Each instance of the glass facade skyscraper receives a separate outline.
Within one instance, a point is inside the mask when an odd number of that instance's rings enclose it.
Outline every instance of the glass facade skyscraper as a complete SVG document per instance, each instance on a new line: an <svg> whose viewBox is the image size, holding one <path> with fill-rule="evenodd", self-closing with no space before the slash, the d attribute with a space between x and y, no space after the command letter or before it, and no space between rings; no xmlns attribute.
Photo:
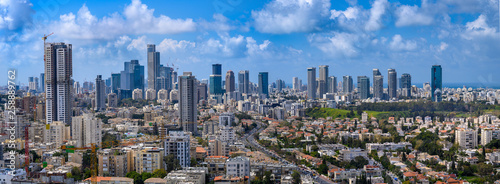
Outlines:
<svg viewBox="0 0 500 184"><path fill-rule="evenodd" d="M259 72L258 79L258 84L259 94L265 94L267 98L268 94L269 96L268 89L268 72Z"/></svg>
<svg viewBox="0 0 500 184"><path fill-rule="evenodd" d="M441 94L442 90L442 70L441 65L433 65L431 69L431 91L432 101L439 102L442 100L440 92ZM437 89L439 91L436 93Z"/></svg>

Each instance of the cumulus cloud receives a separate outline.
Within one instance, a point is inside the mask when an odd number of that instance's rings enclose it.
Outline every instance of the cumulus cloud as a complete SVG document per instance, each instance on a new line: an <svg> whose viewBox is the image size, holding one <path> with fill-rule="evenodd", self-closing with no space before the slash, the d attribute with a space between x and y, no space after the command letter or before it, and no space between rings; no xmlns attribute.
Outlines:
<svg viewBox="0 0 500 184"><path fill-rule="evenodd" d="M381 29L383 26L382 17L386 12L387 7L389 3L388 2L387 0L375 0L372 5L372 7L370 10L370 16L368 21L365 26L365 29L369 31L375 31Z"/></svg>
<svg viewBox="0 0 500 184"><path fill-rule="evenodd" d="M397 21L396 21L395 25L399 27L405 26L424 25L430 25L433 21L433 17L430 15L428 15L423 12L421 12L421 10L418 6L414 5L414 6L403 5L399 7L398 7L395 13L397 17Z"/></svg>
<svg viewBox="0 0 500 184"><path fill-rule="evenodd" d="M465 27L466 29L462 35L464 38L470 40L475 38L488 37L493 37L497 36L497 32L496 28L492 27L489 26L487 22L487 18L485 15L481 14L477 19L471 22L466 23Z"/></svg>
<svg viewBox="0 0 500 184"><path fill-rule="evenodd" d="M179 41L167 38L166 38L157 46L157 50L160 52L173 52L182 51L186 49L187 48L194 48L196 44L193 42L188 41L184 40Z"/></svg>
<svg viewBox="0 0 500 184"><path fill-rule="evenodd" d="M408 40L403 40L402 36L398 34L397 34L392 37L392 41L389 44L389 48L395 51L411 51L416 49L417 48L417 44L416 41Z"/></svg>
<svg viewBox="0 0 500 184"><path fill-rule="evenodd" d="M330 15L329 9L331 5L329 0L274 0L268 4L260 11L252 11L252 17L254 20L254 27L260 32L266 33L283 34L298 32L309 32L323 29L322 28L323 21L327 20Z"/></svg>
<svg viewBox="0 0 500 184"><path fill-rule="evenodd" d="M345 57L350 58L359 57L361 49L365 47L365 45L369 39L368 35L362 34L356 34L341 32L333 32L331 36L319 34L312 34L308 37L308 41L314 46L321 50L323 52L331 57Z"/></svg>
<svg viewBox="0 0 500 184"><path fill-rule="evenodd" d="M213 22L203 21L199 23L201 27L205 30L213 30L217 31L224 32L230 31L236 29L236 26L233 26L228 18L221 14L214 14L213 17L214 21Z"/></svg>
<svg viewBox="0 0 500 184"><path fill-rule="evenodd" d="M99 18L93 15L85 4L80 9L76 15L72 13L65 14L60 16L60 20L54 22L55 30L59 30L57 36L70 39L85 39L89 40L100 39L104 39L109 40L125 34L173 34L196 31L196 24L191 18L183 19L173 19L165 15L153 16L154 9L149 9L147 5L143 4L138 0L132 0L132 3L126 6L122 14L116 12L110 15Z"/></svg>
<svg viewBox="0 0 500 184"><path fill-rule="evenodd" d="M0 30L4 29L9 30L17 30L32 24L32 16L35 12L32 8L33 5L28 0L24 1L16 0L0 0Z"/></svg>
<svg viewBox="0 0 500 184"><path fill-rule="evenodd" d="M131 40L130 44L127 46L127 50L129 50L129 51L134 49L142 51L145 51L146 49L146 36L141 36L135 39Z"/></svg>

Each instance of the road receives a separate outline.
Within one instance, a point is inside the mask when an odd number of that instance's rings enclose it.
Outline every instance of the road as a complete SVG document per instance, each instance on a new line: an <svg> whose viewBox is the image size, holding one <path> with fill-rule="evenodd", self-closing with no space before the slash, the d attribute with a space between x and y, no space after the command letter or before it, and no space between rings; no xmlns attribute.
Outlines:
<svg viewBox="0 0 500 184"><path fill-rule="evenodd" d="M250 147L260 151L266 154L266 155L279 161L283 164L285 164L296 165L292 163L276 154L275 152L266 148L262 146L254 139L254 135L259 133L265 129L264 124L260 122L257 122L257 127L253 129L248 133L244 135L243 136L244 144ZM308 175L312 176L314 174L316 175L311 178L313 178L315 182L322 184L331 184L335 183L333 182L326 177L322 175L320 175L315 171L309 168L305 168L299 167L299 172L304 175Z"/></svg>

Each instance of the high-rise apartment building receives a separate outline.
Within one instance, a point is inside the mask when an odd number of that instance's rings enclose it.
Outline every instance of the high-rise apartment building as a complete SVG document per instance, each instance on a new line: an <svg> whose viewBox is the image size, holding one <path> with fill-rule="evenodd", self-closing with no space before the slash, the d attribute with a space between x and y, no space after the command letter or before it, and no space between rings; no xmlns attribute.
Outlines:
<svg viewBox="0 0 500 184"><path fill-rule="evenodd" d="M441 94L440 94L442 91L442 70L441 65L433 65L431 69L431 91L432 101L438 102L442 101Z"/></svg>
<svg viewBox="0 0 500 184"><path fill-rule="evenodd" d="M328 92L328 88L329 84L328 84L329 66L327 65L323 65L319 66L319 74L318 87L317 85L319 97L322 98L324 94L325 94Z"/></svg>
<svg viewBox="0 0 500 184"><path fill-rule="evenodd" d="M328 93L336 93L338 91L337 88L337 77L333 76L330 76L328 80Z"/></svg>
<svg viewBox="0 0 500 184"><path fill-rule="evenodd" d="M181 131L175 132L171 131L168 136L166 136L164 140L163 138L164 150L164 156L166 156L172 154L175 156L178 161L179 159L179 163L183 168L187 167L190 167L191 158L190 149L190 136Z"/></svg>
<svg viewBox="0 0 500 184"><path fill-rule="evenodd" d="M383 77L379 69L373 69L373 97L378 99L380 100L384 99L383 84Z"/></svg>
<svg viewBox="0 0 500 184"><path fill-rule="evenodd" d="M358 76L357 80L357 88L360 100L361 99L366 99L370 97L370 82L368 77L366 76Z"/></svg>
<svg viewBox="0 0 500 184"><path fill-rule="evenodd" d="M106 87L101 75L97 75L96 81L95 100L95 111L100 111L105 110L106 107L105 102L106 97L106 93L105 91Z"/></svg>
<svg viewBox="0 0 500 184"><path fill-rule="evenodd" d="M477 130L467 129L458 129L460 130L455 130L455 143L456 143L461 147L467 149L474 149L476 148L478 143L478 139Z"/></svg>
<svg viewBox="0 0 500 184"><path fill-rule="evenodd" d="M401 83L400 88L401 86L401 92L402 96L409 97L411 97L412 96L411 91L412 84L411 81L411 75L407 73L403 73L401 77Z"/></svg>
<svg viewBox="0 0 500 184"><path fill-rule="evenodd" d="M292 80L292 84L293 90L298 91L300 91L299 81L298 77L293 77Z"/></svg>
<svg viewBox="0 0 500 184"><path fill-rule="evenodd" d="M388 94L390 99L393 99L397 98L397 73L395 69L388 69Z"/></svg>
<svg viewBox="0 0 500 184"><path fill-rule="evenodd" d="M249 71L247 70L243 71L240 71L238 74L238 90L242 93L248 94L250 93L249 78Z"/></svg>
<svg viewBox="0 0 500 184"><path fill-rule="evenodd" d="M316 83L316 68L314 67L309 67L311 68L307 68L308 76L307 93L308 99L316 99L316 88L317 90Z"/></svg>
<svg viewBox="0 0 500 184"><path fill-rule="evenodd" d="M343 92L346 94L352 93L353 92L353 88L354 88L352 76L343 76Z"/></svg>
<svg viewBox="0 0 500 184"><path fill-rule="evenodd" d="M193 76L191 72L183 72L183 76L179 76L179 93L178 91L179 99L179 106L180 124L183 130L184 131L191 132L195 135L197 135L197 105L198 101L197 96L197 91L196 89L197 85L195 76Z"/></svg>
<svg viewBox="0 0 500 184"><path fill-rule="evenodd" d="M235 75L233 71L229 70L228 72L227 70L226 76L226 80L225 85L226 89L226 93L233 92L235 91L235 78L234 74Z"/></svg>
<svg viewBox="0 0 500 184"><path fill-rule="evenodd" d="M71 125L72 133L72 139L76 141L76 147L89 147L93 144L100 145L102 141L102 135L101 130L102 126L102 122L100 118L96 118L93 114L84 114L81 116L76 116L72 118L72 127Z"/></svg>
<svg viewBox="0 0 500 184"><path fill-rule="evenodd" d="M50 124L54 121L61 121L67 124L71 124L72 100L72 78L72 45L63 43L46 43L44 47L45 71L45 75L46 113L46 123Z"/></svg>
<svg viewBox="0 0 500 184"><path fill-rule="evenodd" d="M147 47L147 57L148 77L148 82L147 84L149 89L155 89L155 91L158 91L158 89L156 89L156 80L159 76L160 70L159 72L160 66L160 53L158 52L156 52L156 46L153 44L148 44Z"/></svg>
<svg viewBox="0 0 500 184"><path fill-rule="evenodd" d="M123 177L125 177L128 172L128 160L127 153L122 150L117 148L118 149L109 149L99 150L98 152L99 172L98 170L99 176Z"/></svg>

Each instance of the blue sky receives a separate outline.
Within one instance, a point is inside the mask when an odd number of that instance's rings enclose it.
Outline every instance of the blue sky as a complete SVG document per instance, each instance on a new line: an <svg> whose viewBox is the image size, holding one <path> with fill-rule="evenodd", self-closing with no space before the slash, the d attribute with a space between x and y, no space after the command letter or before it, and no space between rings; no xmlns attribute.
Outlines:
<svg viewBox="0 0 500 184"><path fill-rule="evenodd" d="M258 72L269 71L269 80L284 79L288 84L295 75L306 82L306 68L330 65L330 74L340 78L344 75L360 76L365 75L371 78L372 68L379 68L386 77L388 68L395 68L399 76L404 73L410 73L415 84L429 81L432 64L443 65L444 83L478 83L488 86L498 85L500 62L499 0L411 0L403 1L381 0L360 1L352 0L271 0L261 1L239 0L188 0L180 1L168 0L103 1L50 0L42 1L0 0L0 72L6 72L8 68L17 68L20 82L26 84L28 76L38 76L43 70L42 35L55 32L47 41L54 42L64 42L73 44L73 78L78 81L93 81L98 74L106 78L111 74L123 70L123 62L138 58L141 65L146 65L146 44L156 44L161 54L161 63L178 66L180 71L191 71L199 79L209 78L211 63L221 63L224 71L250 70L251 80L256 82ZM0 75L1 84L6 84L7 75Z"/></svg>

